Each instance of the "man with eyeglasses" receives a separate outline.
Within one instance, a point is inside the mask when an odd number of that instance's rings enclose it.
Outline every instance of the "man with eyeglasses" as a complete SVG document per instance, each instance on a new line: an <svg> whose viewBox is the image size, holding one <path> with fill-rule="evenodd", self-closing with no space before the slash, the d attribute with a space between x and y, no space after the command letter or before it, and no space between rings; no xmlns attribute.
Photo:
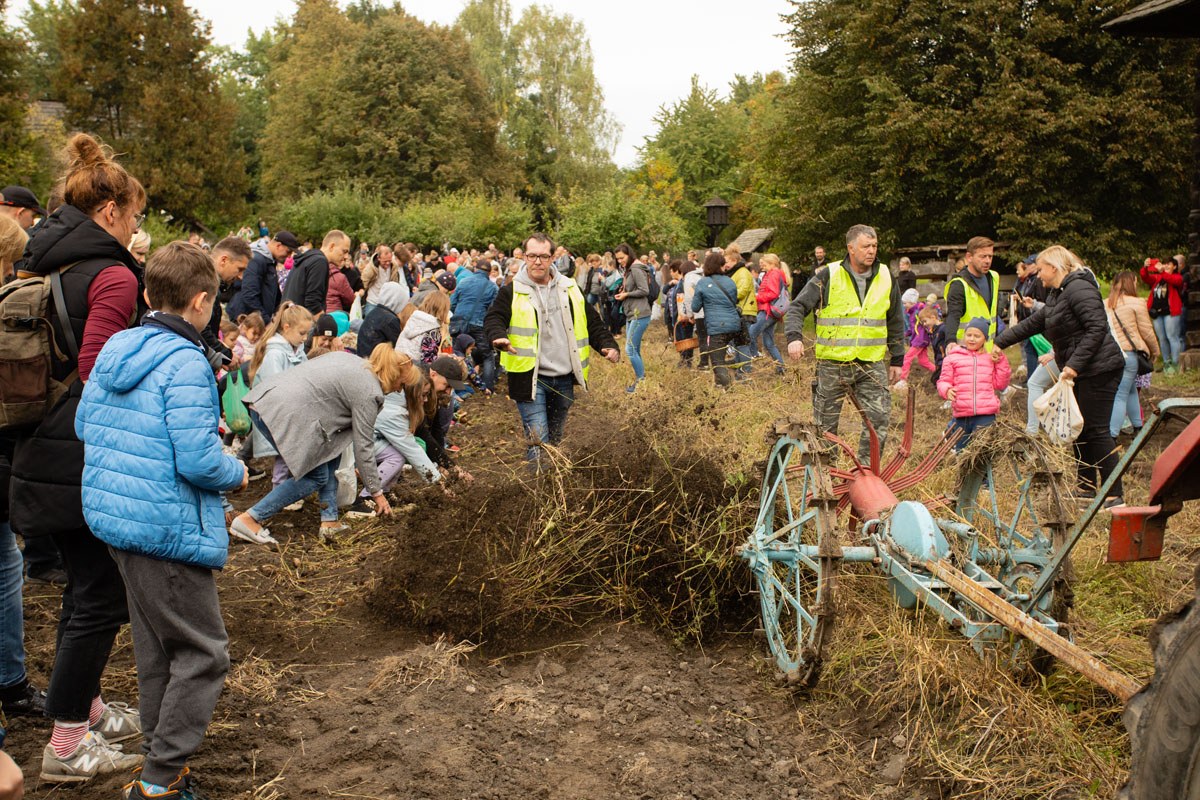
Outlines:
<svg viewBox="0 0 1200 800"><path fill-rule="evenodd" d="M526 459L536 470L542 467L542 444L557 445L561 441L576 385L587 387L592 350L599 350L610 362L617 363L620 357L615 340L593 307L589 306L575 281L558 272L552 265L554 244L546 234L534 233L524 243L524 264L511 283L501 288L484 319L484 335L500 353L500 363L508 375L508 393L517 406L528 441Z"/></svg>

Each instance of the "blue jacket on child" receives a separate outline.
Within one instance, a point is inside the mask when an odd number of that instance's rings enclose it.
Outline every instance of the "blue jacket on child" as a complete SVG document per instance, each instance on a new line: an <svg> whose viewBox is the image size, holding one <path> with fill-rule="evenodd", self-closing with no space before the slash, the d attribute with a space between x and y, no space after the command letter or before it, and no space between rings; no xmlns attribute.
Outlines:
<svg viewBox="0 0 1200 800"><path fill-rule="evenodd" d="M184 320L163 314L164 326L149 323L159 312L152 312L143 326L116 333L103 347L83 392L75 420L75 433L85 445L82 497L85 518L94 535L114 548L159 559L213 569L223 568L227 557L228 535L219 492L239 488L244 475L241 461L223 453L218 431L220 413L216 385L211 368L195 339L185 338Z"/></svg>

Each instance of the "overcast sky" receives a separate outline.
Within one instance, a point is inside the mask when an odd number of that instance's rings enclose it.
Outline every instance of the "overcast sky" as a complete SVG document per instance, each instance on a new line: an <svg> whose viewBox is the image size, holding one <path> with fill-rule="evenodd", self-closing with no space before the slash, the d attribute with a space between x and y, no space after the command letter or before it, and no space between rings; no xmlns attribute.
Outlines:
<svg viewBox="0 0 1200 800"><path fill-rule="evenodd" d="M624 126L614 157L620 166L630 166L636 159L636 149L653 130L652 119L660 105L677 100L689 91L691 74L699 74L701 82L724 93L735 73L747 75L788 68L790 45L779 37L785 27L779 16L791 10L787 0L552 0L543 0L543 4L581 20L590 35L597 77L604 90L606 106ZM238 46L244 43L247 30L268 28L277 17L291 17L296 0L185 0L212 24L212 36L216 43ZM403 0L404 9L428 22L453 23L466 0ZM15 21L28 0L13 0L9 4L9 18ZM526 0L513 0L514 16L531 3Z"/></svg>

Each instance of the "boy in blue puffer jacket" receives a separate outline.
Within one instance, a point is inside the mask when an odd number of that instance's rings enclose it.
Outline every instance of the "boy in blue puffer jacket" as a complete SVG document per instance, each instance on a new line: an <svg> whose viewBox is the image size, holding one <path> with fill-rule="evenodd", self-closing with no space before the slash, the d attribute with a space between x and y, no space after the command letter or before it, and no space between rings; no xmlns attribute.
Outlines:
<svg viewBox="0 0 1200 800"><path fill-rule="evenodd" d="M223 453L218 432L220 410L216 386L199 333L210 319L219 281L208 255L195 245L175 241L152 254L145 269L146 295L152 309L138 327L115 334L104 346L82 395L75 422L77 436L86 444L82 494L85 518L94 534L108 545L126 583L138 677L145 760L140 778L130 785L127 797L187 800L195 796L185 762L202 741L229 667L228 642L221 615L213 570L224 567L229 543L220 492L246 487L247 470L241 461Z"/></svg>

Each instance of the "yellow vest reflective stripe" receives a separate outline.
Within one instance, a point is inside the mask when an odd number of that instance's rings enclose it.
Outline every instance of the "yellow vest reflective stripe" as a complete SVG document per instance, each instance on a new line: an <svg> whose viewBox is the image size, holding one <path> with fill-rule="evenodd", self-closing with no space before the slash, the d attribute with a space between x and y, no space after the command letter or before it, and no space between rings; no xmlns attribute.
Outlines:
<svg viewBox="0 0 1200 800"><path fill-rule="evenodd" d="M883 360L887 355L887 315L889 310L892 281L889 269L881 266L868 286L864 299L860 302L854 279L840 261L829 264L829 288L827 304L817 313L815 354L817 358L844 362L858 360L873 362Z"/></svg>
<svg viewBox="0 0 1200 800"><path fill-rule="evenodd" d="M522 291L514 284L511 316L508 331L508 339L516 354L503 351L500 355L500 363L507 372L517 373L535 370L539 349L539 325L536 312L527 292ZM588 379L591 349L589 341L584 297L574 281L569 281L566 293L570 303L576 345L582 369L584 381Z"/></svg>
<svg viewBox="0 0 1200 800"><path fill-rule="evenodd" d="M998 275L993 274L990 305L962 276L956 276L948 282L944 291L944 297L948 298L949 289L955 282L962 283L965 301L965 309L963 315L960 319L956 340L961 340L966 329L971 320L978 317L988 319L988 341L985 346L989 353L992 349L992 342L996 333L996 320L998 307L999 287Z"/></svg>

